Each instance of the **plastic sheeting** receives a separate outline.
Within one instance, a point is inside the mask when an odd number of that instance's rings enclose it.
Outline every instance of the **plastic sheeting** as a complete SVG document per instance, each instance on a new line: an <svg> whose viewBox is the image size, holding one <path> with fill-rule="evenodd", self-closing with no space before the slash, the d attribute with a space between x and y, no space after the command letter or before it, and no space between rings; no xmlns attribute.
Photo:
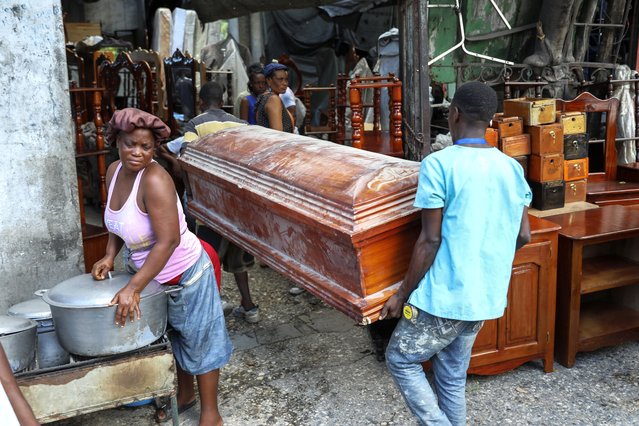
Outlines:
<svg viewBox="0 0 639 426"><path fill-rule="evenodd" d="M227 19L246 15L257 12L264 11L295 9L320 6L335 3L337 0L237 0L191 0L183 6L197 11L198 15L203 22L211 22L222 19Z"/></svg>
<svg viewBox="0 0 639 426"><path fill-rule="evenodd" d="M635 124L634 101L630 84L620 84L616 89L613 96L620 100L620 106L617 119L617 138L624 138L635 137ZM618 164L623 164L632 163L638 160L636 147L634 139L629 141L617 142ZM622 80L631 79L633 71L626 65L619 65L616 70L616 79Z"/></svg>

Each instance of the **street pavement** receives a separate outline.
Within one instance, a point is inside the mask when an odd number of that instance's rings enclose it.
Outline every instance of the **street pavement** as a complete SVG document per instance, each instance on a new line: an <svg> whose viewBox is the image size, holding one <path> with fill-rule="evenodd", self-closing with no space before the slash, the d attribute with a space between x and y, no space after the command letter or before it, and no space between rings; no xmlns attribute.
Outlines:
<svg viewBox="0 0 639 426"><path fill-rule="evenodd" d="M226 425L404 425L416 423L382 362L377 361L368 331L308 293L292 297L287 291L293 284L272 270L255 266L249 271L253 299L260 305L261 322L250 325L240 319L227 317L227 326L235 347L231 363L221 370L219 405ZM512 371L493 376L470 376L467 385L468 425L639 425L639 342L630 342L618 346L578 355L575 367L568 369L555 362L554 373L544 374L541 361L530 362ZM85 425L99 426L122 425L153 425L154 407L148 406L112 409L77 417L51 424L58 426ZM239 296L231 275L223 274L223 296L238 304ZM198 425L198 410L197 405L180 416L180 425Z"/></svg>

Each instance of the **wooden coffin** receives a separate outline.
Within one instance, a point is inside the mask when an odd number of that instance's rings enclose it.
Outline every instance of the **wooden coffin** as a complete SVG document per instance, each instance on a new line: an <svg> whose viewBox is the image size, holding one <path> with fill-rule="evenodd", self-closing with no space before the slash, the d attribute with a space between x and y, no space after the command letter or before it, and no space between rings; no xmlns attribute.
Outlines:
<svg viewBox="0 0 639 426"><path fill-rule="evenodd" d="M559 154L563 154L564 146L562 126L556 122L551 124L526 127L526 132L530 134L531 140L531 153L536 155Z"/></svg>
<svg viewBox="0 0 639 426"><path fill-rule="evenodd" d="M384 302L393 294L406 272L414 244L420 231L419 210L413 207L420 163L391 157L307 137L279 132L256 126L243 126L217 132L191 143L179 160L184 172L191 214L321 299L361 323L369 323L377 319Z"/></svg>
<svg viewBox="0 0 639 426"><path fill-rule="evenodd" d="M564 161L564 181L572 181L584 179L588 178L588 158L581 158L583 159L569 160Z"/></svg>
<svg viewBox="0 0 639 426"><path fill-rule="evenodd" d="M556 107L554 99L520 98L504 100L504 117L516 116L523 118L523 124L527 126L534 125L546 124L555 122L556 116Z"/></svg>
<svg viewBox="0 0 639 426"><path fill-rule="evenodd" d="M581 180L566 182L565 189L565 203L580 202L586 201L587 187L587 179Z"/></svg>
<svg viewBox="0 0 639 426"><path fill-rule="evenodd" d="M522 134L520 135L500 138L500 148L503 153L512 157L528 155L531 153L530 139L530 135L526 134Z"/></svg>
<svg viewBox="0 0 639 426"><path fill-rule="evenodd" d="M547 182L537 182L531 181L529 182L532 193L532 205L535 209L544 210L559 208L564 207L565 197L565 182L560 180L561 181Z"/></svg>
<svg viewBox="0 0 639 426"><path fill-rule="evenodd" d="M565 135L570 135L584 133L586 132L586 112L557 112L557 122L561 124L563 131Z"/></svg>
<svg viewBox="0 0 639 426"><path fill-rule="evenodd" d="M532 155L530 157L528 175L529 179L538 182L544 182L562 180L564 171L563 166L564 162L562 154L549 154L544 156Z"/></svg>

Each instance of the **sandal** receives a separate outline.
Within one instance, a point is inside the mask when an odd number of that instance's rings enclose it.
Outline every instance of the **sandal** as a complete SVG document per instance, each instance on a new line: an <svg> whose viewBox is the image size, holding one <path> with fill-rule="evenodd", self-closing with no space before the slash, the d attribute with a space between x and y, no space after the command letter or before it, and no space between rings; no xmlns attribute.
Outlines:
<svg viewBox="0 0 639 426"><path fill-rule="evenodd" d="M155 421L158 423L162 423L172 419L172 408L170 400L167 403L157 406L155 414ZM190 402L178 408L178 415L181 414L191 408L197 403L197 399L195 399ZM164 413L163 417L160 416L160 413Z"/></svg>

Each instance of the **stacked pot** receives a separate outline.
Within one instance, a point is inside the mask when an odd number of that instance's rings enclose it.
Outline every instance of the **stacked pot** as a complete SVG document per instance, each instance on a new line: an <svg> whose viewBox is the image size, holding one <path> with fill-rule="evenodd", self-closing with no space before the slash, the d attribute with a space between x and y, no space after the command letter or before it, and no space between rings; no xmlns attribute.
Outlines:
<svg viewBox="0 0 639 426"><path fill-rule="evenodd" d="M34 362L36 351L36 331L37 323L29 319L4 315L0 315L0 342L6 354L13 372L18 372L26 369L32 366Z"/></svg>

